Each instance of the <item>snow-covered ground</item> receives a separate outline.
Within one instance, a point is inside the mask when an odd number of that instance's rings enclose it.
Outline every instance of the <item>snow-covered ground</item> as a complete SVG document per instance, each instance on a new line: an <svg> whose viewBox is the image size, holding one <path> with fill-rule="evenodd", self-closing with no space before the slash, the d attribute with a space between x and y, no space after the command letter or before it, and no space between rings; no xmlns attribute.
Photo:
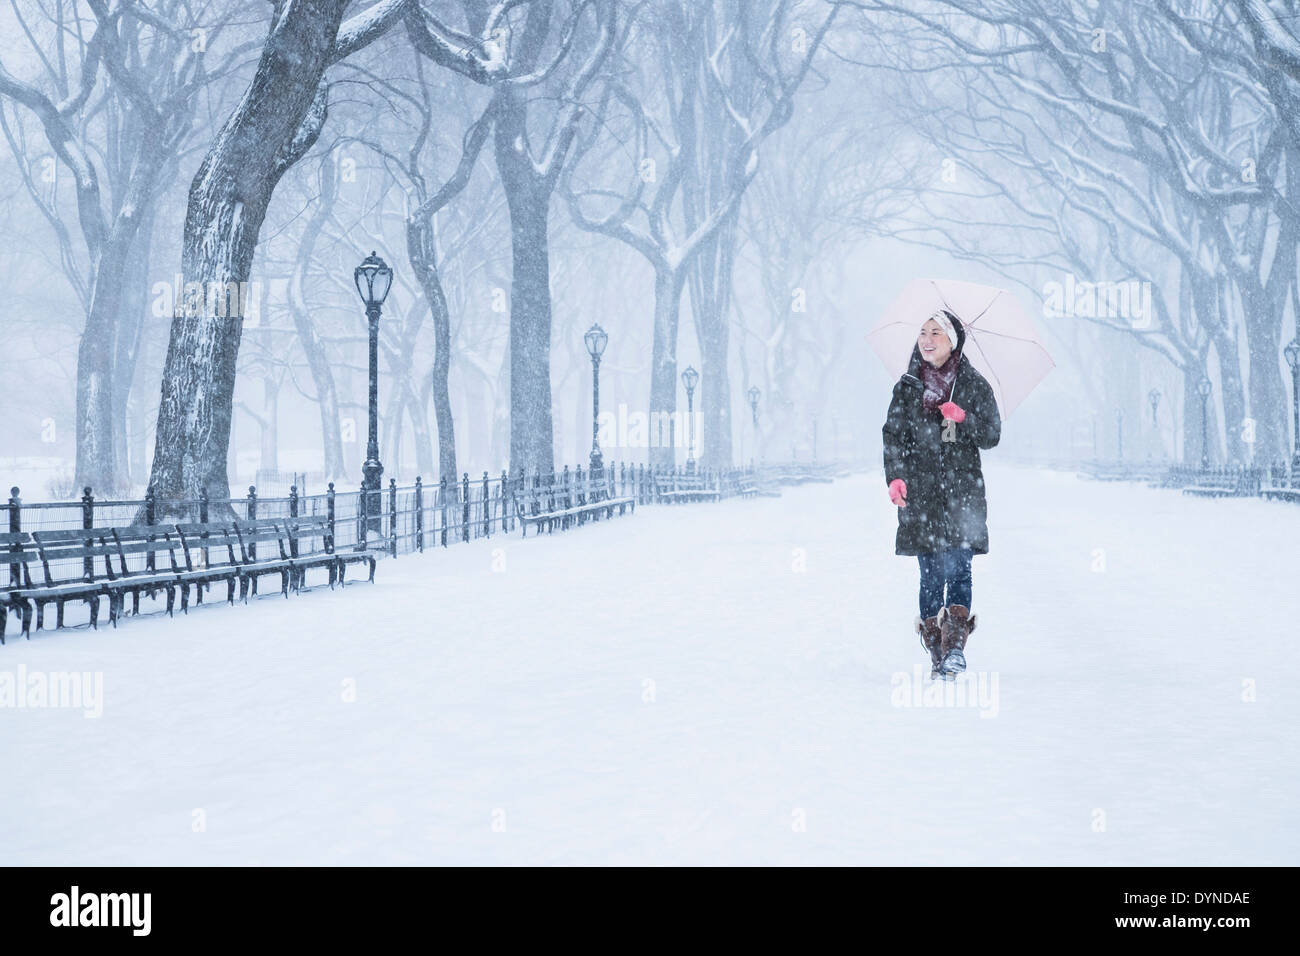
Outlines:
<svg viewBox="0 0 1300 956"><path fill-rule="evenodd" d="M415 863L1300 864L1298 700L1290 685L1300 508L1251 500L1198 501L1170 492L999 466L989 455L991 555L976 558L971 670L946 706L926 706L926 657L915 635L917 565L893 554L894 515L878 475L786 490L784 497L656 510L542 539L497 538L381 564L376 582L231 608L218 603L182 618L142 617L115 630L49 632L0 648L0 674L102 673L102 717L71 709L0 709L0 862L30 864L356 864Z"/></svg>

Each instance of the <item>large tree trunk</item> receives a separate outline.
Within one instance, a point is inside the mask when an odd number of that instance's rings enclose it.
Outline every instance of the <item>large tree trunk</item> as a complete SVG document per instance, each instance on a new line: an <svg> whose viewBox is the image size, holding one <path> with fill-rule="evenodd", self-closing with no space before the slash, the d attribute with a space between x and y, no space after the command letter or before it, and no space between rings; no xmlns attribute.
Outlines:
<svg viewBox="0 0 1300 956"><path fill-rule="evenodd" d="M115 329L120 310L123 275L129 240L116 235L102 243L96 267L90 304L78 351L76 386L76 455L75 488L91 487L103 493L117 491L113 444L114 430L113 420L114 406L113 368Z"/></svg>
<svg viewBox="0 0 1300 956"><path fill-rule="evenodd" d="M421 401L421 397L414 381L408 375L400 384L406 399L405 408L410 417L413 435L417 474L423 476L433 476L432 442L427 411Z"/></svg>
<svg viewBox="0 0 1300 956"><path fill-rule="evenodd" d="M672 425L675 417L677 397L677 371L676 354L682 290L685 276L682 269L656 268L655 281L654 320L650 400L650 418L647 424L647 436L649 443L649 464L654 467L672 467L675 463L675 436Z"/></svg>
<svg viewBox="0 0 1300 956"><path fill-rule="evenodd" d="M122 306L117 325L115 345L113 380L113 410L115 469L119 483L124 489L144 479L142 471L133 471L127 432L128 406L131 396L145 318L148 313L149 269L156 204L152 199L145 207L129 256L122 294Z"/></svg>
<svg viewBox="0 0 1300 956"><path fill-rule="evenodd" d="M499 102L495 125L495 153L511 219L512 267L510 338L510 460L511 471L523 467L545 473L553 469L553 421L550 380L551 306L549 279L548 217L552 183L537 174L524 147L526 108L520 94L506 91Z"/></svg>
<svg viewBox="0 0 1300 956"><path fill-rule="evenodd" d="M210 149L191 186L184 230L182 268L186 282L221 290L248 281L255 247L272 193L284 173L313 145L325 120L326 105L320 79L332 59L340 21L348 0L302 0L282 6L264 47L254 80ZM163 376L151 483L160 499L196 498L205 490L213 497L228 497L227 457L237 356L242 329L242 315L211 307L203 295L193 311L173 319ZM163 514L175 513L176 506L166 502Z"/></svg>
<svg viewBox="0 0 1300 956"><path fill-rule="evenodd" d="M321 429L323 469L327 479L347 478L348 472L343 454L340 431L342 418L338 401L338 393L331 367L322 342L309 313L296 307L291 307L291 313L316 389L317 406Z"/></svg>
<svg viewBox="0 0 1300 956"><path fill-rule="evenodd" d="M702 432L699 456L701 467L708 469L724 469L730 467L732 458L732 431L728 358L730 299L735 242L735 220L734 214L711 236L705 240L695 262L692 292L693 311L702 360L699 406L702 418Z"/></svg>
<svg viewBox="0 0 1300 956"><path fill-rule="evenodd" d="M1281 309L1274 311L1265 296L1261 301L1247 305L1245 324L1247 335L1250 408L1255 430L1252 453L1257 464L1268 464L1286 458L1287 413L1289 406L1280 368Z"/></svg>
<svg viewBox="0 0 1300 956"><path fill-rule="evenodd" d="M1226 425L1224 432L1227 459L1244 461L1244 447L1240 427L1246 416L1245 391L1240 372L1240 362L1237 341L1229 326L1222 284L1203 273L1191 277L1191 294L1198 321L1208 332L1216 354L1220 375L1220 390ZM1187 395L1190 401L1185 407L1185 432L1190 463L1199 463L1201 450L1200 399L1196 386L1202 375L1208 375L1208 358L1189 365L1184 377L1191 375L1191 387ZM1216 403L1212 395L1209 410L1210 462L1219 461Z"/></svg>
<svg viewBox="0 0 1300 956"><path fill-rule="evenodd" d="M76 403L76 423L77 455L75 488L89 486L102 493L117 492L120 480L113 438L119 431L115 419L119 406L114 367L119 353L119 323L132 298L127 288L137 277L131 257L143 210L123 210L116 219L112 232L99 245L90 305L78 352Z"/></svg>
<svg viewBox="0 0 1300 956"><path fill-rule="evenodd" d="M451 342L449 309L438 271L432 219L428 216L407 221L408 259L432 313L435 338L435 358L432 373L432 392L438 436L438 475L457 475L456 443L449 388L450 352ZM412 414L413 424L425 415L422 403Z"/></svg>
<svg viewBox="0 0 1300 956"><path fill-rule="evenodd" d="M1246 460L1246 446L1243 440L1242 427L1247 416L1244 385L1240 371L1241 367L1237 339L1231 334L1219 333L1220 325L1212 335L1219 367L1221 400L1224 417L1224 436L1227 461L1244 464ZM1212 449L1217 446L1216 431L1211 431ZM1211 400L1211 413L1215 409L1212 395ZM1216 457L1212 452L1211 459Z"/></svg>
<svg viewBox="0 0 1300 956"><path fill-rule="evenodd" d="M402 424L406 408L406 391L401 382L391 375L384 382L392 384L392 393L387 406L387 411L380 416L379 443L381 451L387 460L385 467L385 476L391 479L399 477L402 472Z"/></svg>
<svg viewBox="0 0 1300 956"><path fill-rule="evenodd" d="M261 471L279 473L278 454L278 402L279 384L268 374L263 380L263 412L261 421L260 462Z"/></svg>
<svg viewBox="0 0 1300 956"><path fill-rule="evenodd" d="M499 463L509 468L512 476L516 475L519 467L511 464L509 459L511 419L509 405L509 372L511 361L509 344L503 351L501 365L496 378L495 386L488 389L486 397L491 425L490 445L488 449L488 460Z"/></svg>
<svg viewBox="0 0 1300 956"><path fill-rule="evenodd" d="M326 350L307 302L306 291L315 245L321 230L332 212L337 191L337 182L334 163L328 156L319 169L321 193L315 212L303 232L294 271L290 278L288 294L290 313L314 383L321 431L323 470L327 480L347 478L348 471L342 450L341 433L342 418L339 406L338 391Z"/></svg>

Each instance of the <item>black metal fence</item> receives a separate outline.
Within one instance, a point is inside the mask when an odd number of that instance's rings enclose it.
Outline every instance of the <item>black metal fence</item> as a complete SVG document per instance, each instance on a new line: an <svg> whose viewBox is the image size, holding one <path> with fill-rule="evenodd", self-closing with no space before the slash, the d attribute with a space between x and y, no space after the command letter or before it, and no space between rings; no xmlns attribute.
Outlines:
<svg viewBox="0 0 1300 956"><path fill-rule="evenodd" d="M660 490L689 480L717 489L719 498L741 493L748 476L755 476L755 468L693 472L622 463L606 467L595 479L580 466L543 474L523 472L471 478L468 471L457 481L427 485L418 477L412 485L399 486L394 479L381 491L338 491L332 481L324 493L302 496L294 485L285 496L260 496L253 485L243 497L182 499L165 498L150 491L141 499L98 499L89 487L78 500L55 502L25 502L16 486L0 507L0 527L12 531L64 530L166 524L179 520L199 521L310 516L325 516L337 549L378 550L393 556L512 531L516 527L515 500L523 496L550 509L614 497L633 498L640 506L658 502Z"/></svg>
<svg viewBox="0 0 1300 956"><path fill-rule="evenodd" d="M337 550L365 550L395 556L509 532L518 528L518 510L555 512L601 500L629 497L639 505L721 499L745 495L780 495L782 487L842 477L862 468L840 463L797 462L717 471L658 468L622 463L605 467L595 479L580 466L542 474L521 472L473 479L465 472L458 481L398 486L394 479L381 491L338 491L332 482L322 494L303 495L292 485L288 495L262 496L251 485L244 497L170 499L150 493L139 499L98 499L88 487L79 499L55 502L25 502L16 486L7 501L0 499L0 530L31 532L171 524L180 521L213 521L324 516ZM51 560L51 573L57 578L93 577L94 569L72 560ZM20 587L21 565L4 561L0 553L0 589ZM148 557L144 553L125 556L128 571L143 571ZM712 495L681 495L683 489L710 490ZM207 564L206 549L199 560Z"/></svg>
<svg viewBox="0 0 1300 956"><path fill-rule="evenodd" d="M1294 468L1292 462L1280 461L1267 464L1234 464L1203 468L1197 465L1143 462L1096 461L1086 463L1078 469L1083 476L1098 480L1125 481L1144 481L1155 487L1182 490L1186 494L1213 497L1259 497L1272 500L1300 502L1300 469Z"/></svg>

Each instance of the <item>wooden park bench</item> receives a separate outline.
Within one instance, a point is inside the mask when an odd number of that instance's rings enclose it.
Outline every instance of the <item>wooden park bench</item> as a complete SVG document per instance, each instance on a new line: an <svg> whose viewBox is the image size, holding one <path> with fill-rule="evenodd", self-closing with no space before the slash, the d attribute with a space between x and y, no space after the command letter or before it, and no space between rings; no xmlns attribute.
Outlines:
<svg viewBox="0 0 1300 956"><path fill-rule="evenodd" d="M288 556L293 568L292 577L294 591L300 591L304 588L306 571L315 568L325 568L328 572L329 586L343 585L348 563L369 565L369 582L374 582L376 555L370 551L354 551L336 552L329 524L324 516L302 516L282 519L288 547Z"/></svg>
<svg viewBox="0 0 1300 956"><path fill-rule="evenodd" d="M246 604L249 594L257 595L259 578L270 575L280 575L282 595L288 599L292 577L292 567L284 538L285 533L279 519L268 518L264 519L242 519L234 521L234 528L240 551L240 573L244 586L241 590L241 598ZM259 555L257 551L259 543L263 546L263 554Z"/></svg>
<svg viewBox="0 0 1300 956"><path fill-rule="evenodd" d="M635 497L604 497L589 492L589 486L570 487L563 483L529 488L514 487L511 491L515 515L525 538L530 525L538 529L539 535L542 525L550 534L558 524L562 530L570 526L571 522L580 522L589 516L599 518L603 512L605 517L613 517L615 510L622 516L628 508L635 509Z"/></svg>
<svg viewBox="0 0 1300 956"><path fill-rule="evenodd" d="M84 554L78 553L72 570L62 565L57 556L63 549L52 543L46 553L32 536L24 532L0 532L0 546L4 551L4 562L9 568L9 581L4 593L4 620L12 612L20 616L23 635L29 635L34 611L38 628L43 625L44 609L48 603L56 603L59 626L62 626L64 604L69 600L86 601L90 606L92 624L97 625L98 601L103 589L97 582L85 580ZM5 624L0 620L0 643L3 639ZM73 550L83 552L91 549L83 545ZM37 578L32 577L33 565L37 570ZM50 558L54 559L55 567L51 567Z"/></svg>
<svg viewBox="0 0 1300 956"><path fill-rule="evenodd" d="M676 503L702 501L706 500L715 501L721 497L721 491L710 483L700 474L686 475L671 472L666 474L657 474L653 475L656 499L665 503Z"/></svg>
<svg viewBox="0 0 1300 956"><path fill-rule="evenodd" d="M204 590L223 581L227 587L227 602L233 605L237 586L240 599L245 600L249 578L243 574L242 552L233 524L217 522L175 524L175 530L181 541L184 569L178 573L182 588L182 608L187 611L189 603L188 595L190 586L195 588L195 604L201 604Z"/></svg>
<svg viewBox="0 0 1300 956"><path fill-rule="evenodd" d="M65 604L82 600L88 604L91 627L97 628L100 597L108 599L110 621L115 625L125 616L126 596L132 596L132 614L139 614L140 596L166 595L166 612L172 616L179 590L182 610L188 612L191 587L199 604L206 588L224 581L227 601L234 604L236 584L245 604L263 575L280 575L283 594L304 589L307 570L326 568L331 585L342 584L347 564L369 564L369 580L374 581L376 556L368 551L335 553L328 520L314 517L45 531L0 533L0 568L8 568L4 587L0 589L0 644L3 644L9 613L20 616L23 634L30 638L33 619L37 630L43 629L46 605L56 605L56 627L63 628Z"/></svg>
<svg viewBox="0 0 1300 956"><path fill-rule="evenodd" d="M1226 485L1200 484L1183 488L1181 492L1185 495L1204 497L1232 497L1238 494L1234 486Z"/></svg>
<svg viewBox="0 0 1300 956"><path fill-rule="evenodd" d="M1261 496L1267 499L1284 501L1294 503L1300 503L1300 488L1282 487L1268 487L1261 489Z"/></svg>
<svg viewBox="0 0 1300 956"><path fill-rule="evenodd" d="M747 473L728 473L723 479L723 488L727 496L747 498L756 496L759 492L759 486L751 475Z"/></svg>
<svg viewBox="0 0 1300 956"><path fill-rule="evenodd" d="M11 565L11 581L16 564L20 577L8 591L8 599L21 615L23 633L29 636L34 612L37 630L44 626L45 606L55 603L57 627L63 626L65 604L82 600L89 605L91 627L97 628L99 599L105 592L103 580L95 577L93 562L112 554L112 547L96 542L92 532L40 531L31 533L11 532L0 535L0 544L7 548L4 560ZM31 573L34 565L38 571L36 577Z"/></svg>
<svg viewBox="0 0 1300 956"><path fill-rule="evenodd" d="M1237 470L1219 469L1218 470L1197 474L1191 483L1181 490L1184 495L1207 497L1246 497L1258 495L1260 491L1260 477L1257 469L1241 469Z"/></svg>
<svg viewBox="0 0 1300 956"><path fill-rule="evenodd" d="M34 616L37 631L44 626L45 607L52 602L56 608L56 627L63 628L65 607L68 602L84 602L88 605L91 627L97 628L100 597L108 597L110 604L110 614L122 594L133 589L167 591L169 609L174 599L174 583L145 580L143 575L120 576L114 569L113 560L119 553L115 543L106 539L101 529L3 533L0 537L5 562L10 566L10 586L5 590L4 619L11 610L21 616L23 634L29 637ZM0 643L3 643L4 621L0 619ZM33 565L39 569L35 578L32 573ZM96 571L97 560L103 569Z"/></svg>

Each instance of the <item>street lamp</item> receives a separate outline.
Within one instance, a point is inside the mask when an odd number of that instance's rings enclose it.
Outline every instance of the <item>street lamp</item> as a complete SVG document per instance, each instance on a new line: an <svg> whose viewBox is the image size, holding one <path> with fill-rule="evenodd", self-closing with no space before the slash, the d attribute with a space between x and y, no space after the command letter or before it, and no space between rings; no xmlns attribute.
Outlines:
<svg viewBox="0 0 1300 956"><path fill-rule="evenodd" d="M382 464L379 459L378 436L378 333L381 308L391 287L393 272L373 250L354 271L354 280L359 294L366 308L369 330L369 377L367 458L363 464L363 488L367 493L366 512L369 517L368 525L378 533L380 529Z"/></svg>
<svg viewBox="0 0 1300 956"><path fill-rule="evenodd" d="M590 457L590 478L593 483L603 476L603 458L598 443L599 392L598 380L600 360L607 343L608 336L598 324L594 324L584 335L584 341L592 360L593 370L593 442Z"/></svg>
<svg viewBox="0 0 1300 956"><path fill-rule="evenodd" d="M1196 387L1201 398L1202 428L1201 470L1209 470L1208 424L1208 400L1212 390L1212 384L1208 377L1203 376Z"/></svg>
<svg viewBox="0 0 1300 956"><path fill-rule="evenodd" d="M1300 470L1300 332L1284 349L1284 355L1292 373L1293 385L1293 455L1291 469L1293 474Z"/></svg>
<svg viewBox="0 0 1300 956"><path fill-rule="evenodd" d="M690 366L682 374L682 381L687 391L688 399L688 430L689 440L688 457L686 465L687 474L694 474L695 469L694 448L693 407L693 392L699 381L699 373Z"/></svg>

